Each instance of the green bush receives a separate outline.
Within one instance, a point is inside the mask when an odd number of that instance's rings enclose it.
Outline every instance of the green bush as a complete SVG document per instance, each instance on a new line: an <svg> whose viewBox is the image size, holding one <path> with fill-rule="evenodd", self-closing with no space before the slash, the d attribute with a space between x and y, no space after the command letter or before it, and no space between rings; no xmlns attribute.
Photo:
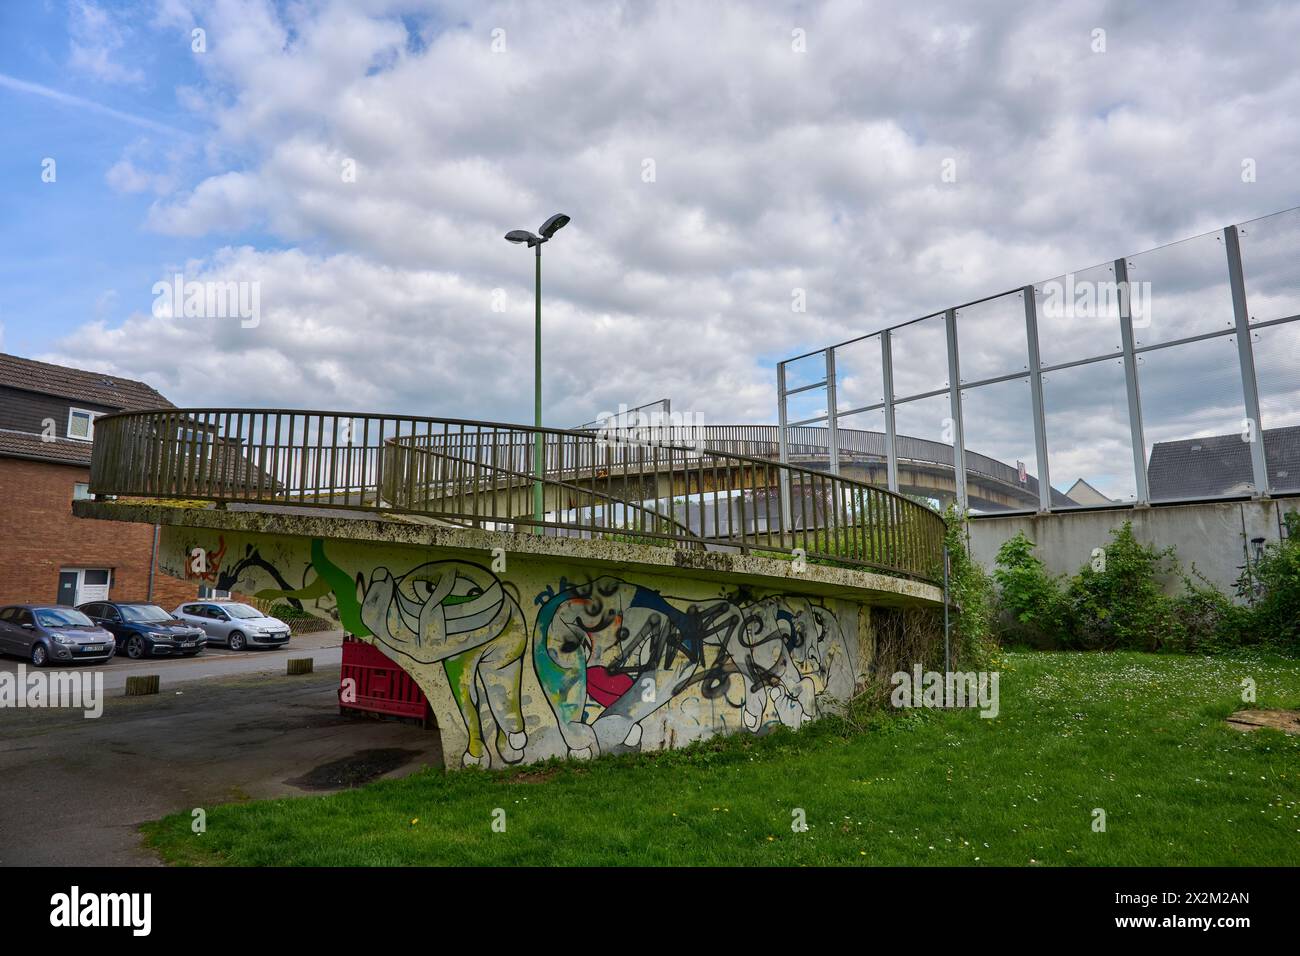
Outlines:
<svg viewBox="0 0 1300 956"><path fill-rule="evenodd" d="M1242 644L1241 633L1238 623L1243 609L1233 603L1230 598L1211 584L1193 568L1191 575L1183 575L1184 591L1172 600L1172 620L1171 631L1164 645L1168 649L1188 653L1216 653Z"/></svg>
<svg viewBox="0 0 1300 956"><path fill-rule="evenodd" d="M1071 646L1081 649L1106 649L1159 650L1171 633L1174 624L1173 601L1163 593L1157 578L1175 569L1172 547L1160 550L1140 543L1133 534L1130 521L1112 532L1112 540L1103 550L1104 560L1087 562L1070 582L1065 597L1070 626L1066 632Z"/></svg>
<svg viewBox="0 0 1300 956"><path fill-rule="evenodd" d="M1244 572L1238 587L1239 593L1251 598L1251 603L1239 612L1230 623L1237 639L1243 643L1256 643L1274 646L1290 652L1300 652L1300 513L1291 510L1283 518L1287 536L1280 543L1266 545L1255 565Z"/></svg>
<svg viewBox="0 0 1300 956"><path fill-rule="evenodd" d="M956 608L952 631L954 667L959 663L963 670L987 670L995 666L997 647L994 629L996 598L992 580L979 564L970 557L964 539L964 516L951 504L943 515L946 526L944 543L950 562L950 599Z"/></svg>
<svg viewBox="0 0 1300 956"><path fill-rule="evenodd" d="M998 588L998 612L999 636L1004 644L1025 644L1039 648L1057 647L1067 618L1060 580L1048 573L1043 563L1034 552L1035 543L1019 532L1000 547L993 576Z"/></svg>
<svg viewBox="0 0 1300 956"><path fill-rule="evenodd" d="M270 616L286 622L301 619L313 619L314 616L308 612L299 609L285 603L276 603L271 606L268 612Z"/></svg>
<svg viewBox="0 0 1300 956"><path fill-rule="evenodd" d="M1035 544L1021 533L1001 545L993 577L998 587L993 619L1000 642L1045 648L1114 649L1215 653L1245 645L1264 645L1295 653L1300 652L1300 515L1293 511L1284 517L1288 535L1279 543L1266 546L1260 558L1239 578L1237 594L1250 603L1236 604L1195 570L1183 573L1171 548L1159 549L1137 542L1129 522L1113 532L1102 561L1088 561L1063 589L1061 580L1050 575L1034 551ZM1176 573L1183 583L1179 594L1167 595L1161 582Z"/></svg>

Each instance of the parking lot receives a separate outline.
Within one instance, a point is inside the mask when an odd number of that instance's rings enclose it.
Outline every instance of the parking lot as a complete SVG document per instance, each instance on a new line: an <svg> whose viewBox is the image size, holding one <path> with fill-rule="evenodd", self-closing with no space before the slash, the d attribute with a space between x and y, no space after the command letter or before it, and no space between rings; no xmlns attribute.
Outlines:
<svg viewBox="0 0 1300 956"><path fill-rule="evenodd" d="M103 716L88 720L78 710L18 709L0 711L0 865L152 865L155 858L139 845L138 824L172 812L210 807L222 802L328 792L383 776L399 776L442 763L437 734L408 723L339 715L337 705L341 633L296 636L285 648L238 652L213 647L194 659L134 661L119 657L106 665L83 668L104 674L106 697ZM130 674L160 674L162 691L156 696L128 698L121 693ZM288 657L313 657L315 671L308 676L284 676ZM0 657L0 671L16 671L22 661Z"/></svg>
<svg viewBox="0 0 1300 956"><path fill-rule="evenodd" d="M147 674L160 674L164 694L169 686L217 677L228 677L261 673L285 673L287 658L312 657L315 668L341 664L342 633L331 631L294 636L287 646L234 652L219 646L210 646L194 657L160 657L149 659L133 660L120 653L105 665L76 665L78 671L95 670L103 672L105 689L110 692L124 690L127 676ZM13 656L0 656L0 671L16 672L19 666L25 664L31 670L31 664Z"/></svg>

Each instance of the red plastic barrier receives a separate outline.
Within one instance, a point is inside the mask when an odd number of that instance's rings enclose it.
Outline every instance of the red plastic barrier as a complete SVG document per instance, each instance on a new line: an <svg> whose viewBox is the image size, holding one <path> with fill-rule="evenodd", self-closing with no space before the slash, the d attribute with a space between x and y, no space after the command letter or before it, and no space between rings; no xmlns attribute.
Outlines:
<svg viewBox="0 0 1300 956"><path fill-rule="evenodd" d="M339 695L340 711L351 710L415 718L426 728L435 724L431 708L423 692L415 681L396 663L377 648L350 635L344 637ZM355 682L355 701L344 703L342 698L344 682L350 678Z"/></svg>

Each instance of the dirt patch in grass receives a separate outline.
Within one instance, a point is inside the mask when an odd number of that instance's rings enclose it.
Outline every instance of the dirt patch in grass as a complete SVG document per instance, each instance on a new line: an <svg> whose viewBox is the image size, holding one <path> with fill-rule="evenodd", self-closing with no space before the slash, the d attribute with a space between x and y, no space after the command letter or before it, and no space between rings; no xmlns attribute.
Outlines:
<svg viewBox="0 0 1300 956"><path fill-rule="evenodd" d="M498 777L498 782L509 784L535 784L547 782L555 777L559 772L559 768L550 768L545 770L533 771L525 771L507 776Z"/></svg>
<svg viewBox="0 0 1300 956"><path fill-rule="evenodd" d="M357 787L396 769L420 754L418 750L395 748L379 748L359 751L351 756L320 765L302 776L285 782L291 785L306 790L331 790Z"/></svg>
<svg viewBox="0 0 1300 956"><path fill-rule="evenodd" d="M1229 726L1242 731L1253 731L1265 727L1279 730L1289 734L1300 734L1300 711L1290 710L1243 710L1233 714L1226 719Z"/></svg>

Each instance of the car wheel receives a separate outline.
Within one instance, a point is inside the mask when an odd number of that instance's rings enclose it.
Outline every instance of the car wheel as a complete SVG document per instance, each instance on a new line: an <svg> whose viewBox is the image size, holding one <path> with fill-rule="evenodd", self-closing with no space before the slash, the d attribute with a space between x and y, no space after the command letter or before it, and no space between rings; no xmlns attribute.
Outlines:
<svg viewBox="0 0 1300 956"><path fill-rule="evenodd" d="M231 650L238 651L245 649L246 645L246 641L245 637L241 632L235 631L230 634L228 638L228 645Z"/></svg>
<svg viewBox="0 0 1300 956"><path fill-rule="evenodd" d="M48 651L43 643L38 642L33 647L31 655L31 661L34 667L44 667L48 662Z"/></svg>
<svg viewBox="0 0 1300 956"><path fill-rule="evenodd" d="M145 643L142 637L138 635L132 635L128 640L126 644L126 651L128 656L132 659L142 659L146 654L146 648Z"/></svg>

